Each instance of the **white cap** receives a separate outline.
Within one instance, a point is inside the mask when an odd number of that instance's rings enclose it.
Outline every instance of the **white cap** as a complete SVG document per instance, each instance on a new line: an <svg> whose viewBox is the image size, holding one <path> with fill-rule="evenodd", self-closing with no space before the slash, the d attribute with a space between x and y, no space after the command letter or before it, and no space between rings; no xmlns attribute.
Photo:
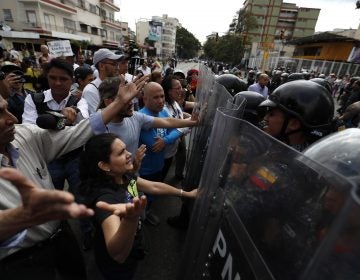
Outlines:
<svg viewBox="0 0 360 280"><path fill-rule="evenodd" d="M108 49L104 48L102 48L100 49L94 53L93 60L93 64L95 65L103 60L107 59L114 60L118 60L125 56L123 55L117 55L113 53L113 52Z"/></svg>

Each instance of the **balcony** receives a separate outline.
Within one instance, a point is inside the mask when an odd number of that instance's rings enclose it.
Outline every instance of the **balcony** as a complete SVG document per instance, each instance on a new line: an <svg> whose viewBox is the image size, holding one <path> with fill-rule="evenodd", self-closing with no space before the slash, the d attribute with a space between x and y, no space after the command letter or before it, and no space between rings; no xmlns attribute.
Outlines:
<svg viewBox="0 0 360 280"><path fill-rule="evenodd" d="M117 30L121 30L122 29L121 22L107 17L102 17L101 24L105 27L109 27L113 28Z"/></svg>
<svg viewBox="0 0 360 280"><path fill-rule="evenodd" d="M49 7L68 14L72 14L76 15L77 14L77 10L74 8L74 4L71 3L73 2L62 0L19 0L19 2L26 3L39 3L40 5Z"/></svg>
<svg viewBox="0 0 360 280"><path fill-rule="evenodd" d="M107 39L103 39L102 41L104 46L109 47L118 47L119 44L120 43L113 40Z"/></svg>
<svg viewBox="0 0 360 280"><path fill-rule="evenodd" d="M117 12L120 12L120 8L113 3L113 0L100 0L100 5L107 7Z"/></svg>
<svg viewBox="0 0 360 280"><path fill-rule="evenodd" d="M51 30L48 30L42 26L40 25L42 24L34 22L30 22L24 21L26 22L20 22L20 24L22 31L38 33L38 34L47 35L51 34Z"/></svg>

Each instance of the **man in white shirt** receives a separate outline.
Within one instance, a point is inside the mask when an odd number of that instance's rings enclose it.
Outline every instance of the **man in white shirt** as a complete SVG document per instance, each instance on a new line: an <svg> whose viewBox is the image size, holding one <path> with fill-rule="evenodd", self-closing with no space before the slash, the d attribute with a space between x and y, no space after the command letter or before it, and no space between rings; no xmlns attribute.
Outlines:
<svg viewBox="0 0 360 280"><path fill-rule="evenodd" d="M108 49L102 48L95 52L93 58L93 63L98 71L98 77L84 88L82 97L87 101L88 105L88 111L89 115L95 113L97 109L100 102L100 98L98 89L100 84L105 78L112 77L119 75L119 63L126 58L124 55L117 55Z"/></svg>
<svg viewBox="0 0 360 280"><path fill-rule="evenodd" d="M260 74L258 82L249 86L248 91L252 91L257 92L264 96L266 98L268 98L269 92L268 88L267 86L269 82L269 78L267 74Z"/></svg>
<svg viewBox="0 0 360 280"><path fill-rule="evenodd" d="M151 74L151 69L147 66L148 64L146 60L145 59L142 65L143 66L140 66L137 70L142 72L144 75L148 75Z"/></svg>

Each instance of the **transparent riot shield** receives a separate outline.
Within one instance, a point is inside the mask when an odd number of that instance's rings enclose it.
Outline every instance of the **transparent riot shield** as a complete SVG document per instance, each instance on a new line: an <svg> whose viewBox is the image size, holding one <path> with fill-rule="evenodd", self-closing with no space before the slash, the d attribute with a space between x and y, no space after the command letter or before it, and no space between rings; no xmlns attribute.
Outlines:
<svg viewBox="0 0 360 280"><path fill-rule="evenodd" d="M185 178L182 184L185 190L193 189L199 182L207 149L208 141L213 125L215 115L217 107L224 107L236 110L232 113L238 117L241 117L243 112L245 103L244 102L235 104L232 102L233 98L223 86L215 82L214 74L205 66L201 65L196 96L198 98L196 106L195 113L197 112L201 121L201 125L192 129L190 137L189 146L187 157L186 171Z"/></svg>
<svg viewBox="0 0 360 280"><path fill-rule="evenodd" d="M245 121L233 117L227 109L219 109L216 114L201 179L198 197L195 203L177 279L314 279L328 259L329 249L335 243L333 235L338 236L346 223L342 222L352 216L352 206L356 204L353 194L355 186L339 175L330 171L268 135ZM343 197L342 204L338 205L338 211L329 214L329 196L333 190L342 192Z"/></svg>

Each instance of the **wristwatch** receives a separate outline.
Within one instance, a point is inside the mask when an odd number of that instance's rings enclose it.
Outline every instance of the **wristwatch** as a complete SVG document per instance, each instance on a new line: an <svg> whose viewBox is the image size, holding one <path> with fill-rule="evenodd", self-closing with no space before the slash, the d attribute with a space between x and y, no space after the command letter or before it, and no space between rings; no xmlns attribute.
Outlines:
<svg viewBox="0 0 360 280"><path fill-rule="evenodd" d="M0 71L0 81L5 79L5 75L6 76L4 72L2 71Z"/></svg>

